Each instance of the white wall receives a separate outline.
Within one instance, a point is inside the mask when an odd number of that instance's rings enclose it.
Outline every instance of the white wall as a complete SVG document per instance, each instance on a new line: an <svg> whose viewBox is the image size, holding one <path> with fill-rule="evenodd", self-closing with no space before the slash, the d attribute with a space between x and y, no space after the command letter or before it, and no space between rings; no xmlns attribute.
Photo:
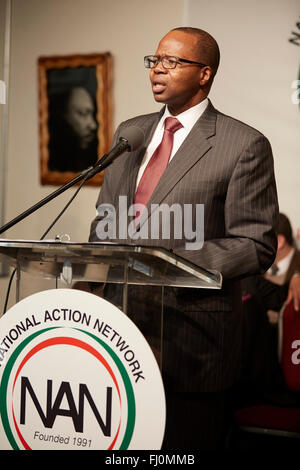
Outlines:
<svg viewBox="0 0 300 470"><path fill-rule="evenodd" d="M143 65L143 56L154 52L158 41L168 30L182 24L183 12L183 0L152 0L152 2L137 0L12 0L11 77L9 103L9 124L6 201L5 216L7 222L57 188L49 186L41 186L39 182L39 153L37 60L39 56L100 52L110 51L113 57L114 80L113 89L114 121L115 126L125 119L141 113L151 112L160 108L153 100L148 78L148 74ZM90 223L95 214L95 204L99 189L90 187L82 189L70 208L49 234L49 238L62 233L69 233L72 241L87 241ZM6 232L5 237L17 239L38 239L54 219L76 189L72 188L28 218ZM0 315L8 279L0 279Z"/></svg>
<svg viewBox="0 0 300 470"><path fill-rule="evenodd" d="M292 94L296 90L291 88L292 83L299 78L300 56L300 47L290 43L291 31L300 31L296 25L300 18L299 0L217 0L185 0L185 23L189 26L199 27L211 33L218 41L221 51L221 64L211 94L211 98L216 108L249 124L263 132L269 139L273 148L280 209L290 217L295 233L300 226L299 202L300 198L300 107L292 102Z"/></svg>

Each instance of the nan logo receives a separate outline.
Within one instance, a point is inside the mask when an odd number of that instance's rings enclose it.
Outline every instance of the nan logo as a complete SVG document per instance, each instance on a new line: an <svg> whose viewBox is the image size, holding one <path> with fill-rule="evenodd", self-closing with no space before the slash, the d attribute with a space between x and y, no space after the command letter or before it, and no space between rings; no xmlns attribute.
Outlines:
<svg viewBox="0 0 300 470"><path fill-rule="evenodd" d="M94 295L71 289L56 289L42 292L27 298L15 305L0 321L1 338L0 379L0 448L20 450L58 449L63 450L86 449L95 450L160 449L163 440L165 421L165 395L158 365L150 347L141 333L128 317L113 305Z"/></svg>

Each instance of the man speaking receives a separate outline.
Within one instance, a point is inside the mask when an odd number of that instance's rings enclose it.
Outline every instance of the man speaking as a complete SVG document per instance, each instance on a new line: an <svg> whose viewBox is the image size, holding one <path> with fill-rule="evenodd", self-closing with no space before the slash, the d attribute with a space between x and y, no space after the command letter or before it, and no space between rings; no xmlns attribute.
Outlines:
<svg viewBox="0 0 300 470"><path fill-rule="evenodd" d="M276 237L274 231L278 208L271 147L267 139L258 131L216 110L207 98L218 68L220 54L218 45L212 36L203 30L192 28L175 28L162 38L154 55L146 56L144 60L145 66L150 69L150 78L154 100L165 105L160 112L136 117L121 124L115 134L114 145L127 127L136 126L145 133L144 147L118 158L106 171L104 183L96 206L111 205L117 209L120 196L125 196L129 207L136 203L135 225L138 232L154 216L150 207L171 207L176 204L183 208L187 205L193 208L192 213L195 221L197 206L204 205L204 243L201 248L187 242L184 236L176 238L170 230L170 237L158 236L138 239L111 237L112 242L163 247L201 267L221 272L223 277L222 290L165 288L164 294L166 334L164 343L163 370L167 401L167 420L165 443L166 449L213 449L222 448L228 424L228 398L239 373L241 318L239 280L244 277L266 271L273 261L276 251ZM155 288L131 286L129 290L130 304L135 312L145 316L144 324L151 324L151 312L155 307L156 296ZM102 219L99 214L92 223L90 241L101 241L98 229ZM114 290L114 286L108 286L108 290Z"/></svg>

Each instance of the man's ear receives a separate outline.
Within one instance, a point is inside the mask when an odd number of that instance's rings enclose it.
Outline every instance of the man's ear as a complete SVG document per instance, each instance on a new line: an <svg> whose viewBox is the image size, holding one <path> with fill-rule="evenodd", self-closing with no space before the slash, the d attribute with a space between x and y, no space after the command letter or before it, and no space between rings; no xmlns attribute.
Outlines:
<svg viewBox="0 0 300 470"><path fill-rule="evenodd" d="M211 67L209 66L204 66L206 67L202 67L200 71L200 83L201 87L204 87L211 83L213 77L213 73Z"/></svg>

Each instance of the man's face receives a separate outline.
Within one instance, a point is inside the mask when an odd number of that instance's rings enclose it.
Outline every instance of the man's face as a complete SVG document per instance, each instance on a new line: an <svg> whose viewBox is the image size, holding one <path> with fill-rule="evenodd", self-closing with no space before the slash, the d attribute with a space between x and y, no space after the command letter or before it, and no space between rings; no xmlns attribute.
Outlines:
<svg viewBox="0 0 300 470"><path fill-rule="evenodd" d="M83 88L78 87L73 90L70 97L65 114L65 119L71 127L79 140L79 144L82 149L86 149L95 137L95 132L97 128L97 124L93 116L94 106L91 98L88 92Z"/></svg>
<svg viewBox="0 0 300 470"><path fill-rule="evenodd" d="M177 65L175 69L164 69L160 61L150 72L150 79L155 100L168 105L169 110L174 116L201 102L206 96L203 87L209 80L211 73L210 67L202 68L197 65L181 63ZM156 51L155 55L160 56L168 55L201 62L201 57L197 57L196 39L193 35L180 31L171 31L161 40Z"/></svg>

